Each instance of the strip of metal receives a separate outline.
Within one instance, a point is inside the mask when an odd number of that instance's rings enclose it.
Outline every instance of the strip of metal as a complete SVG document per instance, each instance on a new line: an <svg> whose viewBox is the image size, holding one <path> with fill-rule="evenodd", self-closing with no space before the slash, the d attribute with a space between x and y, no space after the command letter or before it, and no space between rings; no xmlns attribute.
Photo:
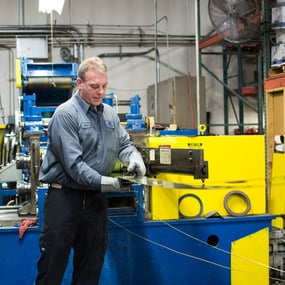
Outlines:
<svg viewBox="0 0 285 285"><path fill-rule="evenodd" d="M226 184L209 185L205 185L203 182L199 185L195 185L190 183L180 183L159 179L153 178L145 176L139 176L119 175L115 175L123 182L129 182L145 186L152 187L157 187L167 189L181 189L188 190L186 189L197 190L214 190L235 189L233 190L240 189L247 189L257 187L249 184L250 181L245 180L227 181L223 182ZM263 185L263 182L260 183Z"/></svg>
<svg viewBox="0 0 285 285"><path fill-rule="evenodd" d="M203 189L208 188L203 185L203 184L199 186L200 185L195 186L197 185L179 183L163 180L148 177L144 176L135 176L137 177L130 176L120 175L122 176L117 176L119 179L126 180L126 181L151 187L158 187L168 189Z"/></svg>

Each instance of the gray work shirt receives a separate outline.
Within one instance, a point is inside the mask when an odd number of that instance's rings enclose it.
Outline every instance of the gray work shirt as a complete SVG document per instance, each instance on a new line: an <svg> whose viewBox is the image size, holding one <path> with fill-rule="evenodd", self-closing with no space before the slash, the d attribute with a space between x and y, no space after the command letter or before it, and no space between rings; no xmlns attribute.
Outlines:
<svg viewBox="0 0 285 285"><path fill-rule="evenodd" d="M101 190L101 175L110 175L118 158L123 162L127 162L130 155L133 151L137 151L130 141L128 133L120 124L119 118L116 112L111 106L104 104L97 107L97 111L91 110L89 105L76 92L69 100L57 107L48 126L48 143L46 152L40 169L39 180L45 183L57 183L77 189L90 189Z"/></svg>

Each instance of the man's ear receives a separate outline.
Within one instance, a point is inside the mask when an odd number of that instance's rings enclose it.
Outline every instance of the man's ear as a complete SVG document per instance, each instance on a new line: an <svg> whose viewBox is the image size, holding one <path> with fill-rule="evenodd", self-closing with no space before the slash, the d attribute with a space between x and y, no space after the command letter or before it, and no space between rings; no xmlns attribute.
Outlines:
<svg viewBox="0 0 285 285"><path fill-rule="evenodd" d="M82 82L82 79L78 77L76 80L76 84L78 89L80 89L80 86Z"/></svg>

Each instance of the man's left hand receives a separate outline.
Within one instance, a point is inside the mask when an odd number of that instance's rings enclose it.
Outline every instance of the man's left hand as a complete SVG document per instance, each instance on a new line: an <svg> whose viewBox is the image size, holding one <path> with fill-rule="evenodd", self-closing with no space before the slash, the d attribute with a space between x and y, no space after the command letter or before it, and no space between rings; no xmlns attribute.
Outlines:
<svg viewBox="0 0 285 285"><path fill-rule="evenodd" d="M141 156L138 152L134 152L130 155L129 160L129 164L127 168L127 171L130 172L137 172L135 173L139 176L144 176L146 173L146 168L143 160Z"/></svg>

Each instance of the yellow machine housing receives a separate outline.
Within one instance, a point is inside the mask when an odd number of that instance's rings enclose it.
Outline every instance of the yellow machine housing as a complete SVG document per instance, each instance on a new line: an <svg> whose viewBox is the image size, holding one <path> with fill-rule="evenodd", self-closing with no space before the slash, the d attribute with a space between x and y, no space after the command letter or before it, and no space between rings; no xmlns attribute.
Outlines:
<svg viewBox="0 0 285 285"><path fill-rule="evenodd" d="M228 211L235 213L237 216L243 213L246 209L251 207L247 214L251 215L266 214L265 160L264 143L264 135L258 135L252 136L242 135L240 136L195 136L197 137L176 136L160 137L148 137L146 143L149 148L156 148L165 147L165 141L170 148L187 148L192 149L199 148L204 150L204 157L208 164L208 178L203 181L199 179L194 179L193 175L181 174L164 172L156 173L153 177L164 180L180 183L191 184L199 189L167 189L159 187L152 187L150 195L150 206L153 220L176 219L180 219L181 217L194 218L198 216L203 216L211 211L215 211L222 216L229 215ZM233 194L227 201L228 212L224 205L226 195L232 191L238 191L244 194L247 200L242 196ZM183 196L185 197L182 202L178 200ZM192 195L184 196L188 194L194 194Z"/></svg>

